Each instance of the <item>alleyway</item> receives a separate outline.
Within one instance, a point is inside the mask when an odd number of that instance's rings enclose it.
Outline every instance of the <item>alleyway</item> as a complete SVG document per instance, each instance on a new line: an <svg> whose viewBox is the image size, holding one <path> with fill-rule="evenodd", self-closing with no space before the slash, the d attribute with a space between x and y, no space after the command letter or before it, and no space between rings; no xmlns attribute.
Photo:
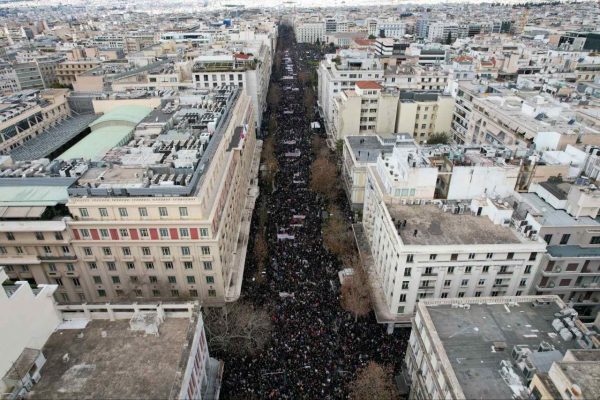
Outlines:
<svg viewBox="0 0 600 400"><path fill-rule="evenodd" d="M264 279L256 279L257 271L252 255L252 242L248 251L242 294L242 299L269 310L273 324L272 338L263 351L253 357L241 357L234 354L216 354L226 362L221 395L223 399L339 399L347 397L347 383L354 379L356 370L370 360L392 365L398 373L404 356L409 330L398 330L392 335L387 335L385 326L377 324L372 314L355 322L354 317L340 307L338 272L342 267L336 259L323 248L321 231L323 203L308 187L310 168L313 157L311 150L312 131L306 113L302 86L297 77L298 71L307 68L314 68L314 63L308 64L310 56L304 47L295 45L290 28L281 27L279 41L284 53L280 68L285 71L274 75L274 79L294 73L294 78L281 81L279 86L291 88L281 92L281 101L273 112L277 116L278 130L267 134L274 135L276 155L279 165L273 193L261 186L261 193L253 219L253 227L257 225L259 202L264 200L269 210L266 235L270 259L264 271ZM294 295L280 298L281 291Z"/></svg>

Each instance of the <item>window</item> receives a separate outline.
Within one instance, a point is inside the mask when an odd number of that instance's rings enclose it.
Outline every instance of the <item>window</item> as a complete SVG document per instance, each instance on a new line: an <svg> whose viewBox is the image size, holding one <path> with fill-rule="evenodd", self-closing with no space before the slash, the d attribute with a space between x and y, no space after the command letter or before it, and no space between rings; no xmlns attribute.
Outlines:
<svg viewBox="0 0 600 400"><path fill-rule="evenodd" d="M552 234L548 234L544 235L544 240L547 244L551 244L550 243L552 239Z"/></svg>
<svg viewBox="0 0 600 400"><path fill-rule="evenodd" d="M429 259L432 260L436 260L437 256L436 254L430 254Z"/></svg>
<svg viewBox="0 0 600 400"><path fill-rule="evenodd" d="M485 279L479 279L478 284L480 286L484 286L486 281Z"/></svg>
<svg viewBox="0 0 600 400"><path fill-rule="evenodd" d="M89 217L89 214L87 208L79 208L79 210L80 216L86 218L84 217Z"/></svg>
<svg viewBox="0 0 600 400"><path fill-rule="evenodd" d="M134 289L134 293L136 297L142 297L143 295L143 293L141 289Z"/></svg>
<svg viewBox="0 0 600 400"><path fill-rule="evenodd" d="M107 238L109 237L109 233L108 229L100 229L100 234L102 238Z"/></svg>
<svg viewBox="0 0 600 400"><path fill-rule="evenodd" d="M194 284L195 282L195 277L193 276L187 276L186 279L187 279L187 283L190 284Z"/></svg>
<svg viewBox="0 0 600 400"><path fill-rule="evenodd" d="M114 271L116 270L116 266L115 262L109 262L105 263L107 264L107 269L110 271Z"/></svg>
<svg viewBox="0 0 600 400"><path fill-rule="evenodd" d="M89 269L93 270L97 269L97 264L94 262L89 262L88 265Z"/></svg>
<svg viewBox="0 0 600 400"><path fill-rule="evenodd" d="M521 287L525 287L527 284L527 279L521 279L520 282L519 286Z"/></svg>
<svg viewBox="0 0 600 400"><path fill-rule="evenodd" d="M502 279L495 279L495 281L494 285L502 285Z"/></svg>
<svg viewBox="0 0 600 400"><path fill-rule="evenodd" d="M571 279L561 279L559 283L559 286L569 286L571 282Z"/></svg>
<svg viewBox="0 0 600 400"><path fill-rule="evenodd" d="M192 262L187 261L185 262L184 263L184 268L187 269L193 269L193 265Z"/></svg>
<svg viewBox="0 0 600 400"><path fill-rule="evenodd" d="M467 279L463 279L461 282L461 286L468 286L468 284L469 280Z"/></svg>
<svg viewBox="0 0 600 400"><path fill-rule="evenodd" d="M203 265L204 270L212 270L212 261L205 261L204 260Z"/></svg>
<svg viewBox="0 0 600 400"><path fill-rule="evenodd" d="M412 254L408 254L406 258L406 262L409 263L413 263L414 261L414 255Z"/></svg>
<svg viewBox="0 0 600 400"><path fill-rule="evenodd" d="M29 267L27 265L23 265L21 268L22 272L29 272Z"/></svg>
<svg viewBox="0 0 600 400"><path fill-rule="evenodd" d="M454 267L452 266L450 267L448 267L447 272L449 274L453 274L454 272Z"/></svg>
<svg viewBox="0 0 600 400"><path fill-rule="evenodd" d="M500 269L500 271L498 272L503 273L507 273L507 271L508 267L506 266L501 266Z"/></svg>
<svg viewBox="0 0 600 400"><path fill-rule="evenodd" d="M403 281L402 284L402 289L408 289L409 287L409 281Z"/></svg>
<svg viewBox="0 0 600 400"><path fill-rule="evenodd" d="M139 216L142 217L147 217L148 215L147 208L143 207L139 207L141 208L138 208Z"/></svg>
<svg viewBox="0 0 600 400"><path fill-rule="evenodd" d="M209 284L214 284L214 277L212 276L206 276L206 283Z"/></svg>
<svg viewBox="0 0 600 400"><path fill-rule="evenodd" d="M56 284L59 286L63 286L63 283L61 278L56 278L54 279Z"/></svg>
<svg viewBox="0 0 600 400"><path fill-rule="evenodd" d="M93 280L95 284L102 284L102 280L100 276L93 276Z"/></svg>
<svg viewBox="0 0 600 400"><path fill-rule="evenodd" d="M124 238L129 237L129 231L126 229L119 229L120 236Z"/></svg>
<svg viewBox="0 0 600 400"><path fill-rule="evenodd" d="M570 238L570 234L563 234L560 241L560 244L563 245L567 244Z"/></svg>
<svg viewBox="0 0 600 400"><path fill-rule="evenodd" d="M127 217L128 215L127 209L125 208L119 208L119 215L122 217Z"/></svg>
<svg viewBox="0 0 600 400"><path fill-rule="evenodd" d="M142 254L145 256L149 256L151 255L151 251L149 247L142 247Z"/></svg>
<svg viewBox="0 0 600 400"><path fill-rule="evenodd" d="M181 217L187 217L188 215L188 211L187 207L179 207L179 213Z"/></svg>
<svg viewBox="0 0 600 400"><path fill-rule="evenodd" d="M168 247L161 247L161 251L163 256L167 256L171 255L170 250L170 248Z"/></svg>
<svg viewBox="0 0 600 400"><path fill-rule="evenodd" d="M140 231L140 236L143 237L149 237L148 229L144 228L140 228L139 233Z"/></svg>
<svg viewBox="0 0 600 400"><path fill-rule="evenodd" d="M179 291L175 289L172 289L171 292L171 296L174 297L178 297L179 295Z"/></svg>
<svg viewBox="0 0 600 400"><path fill-rule="evenodd" d="M55 239L56 240L63 240L63 236L61 232L56 232L54 233Z"/></svg>
<svg viewBox="0 0 600 400"><path fill-rule="evenodd" d="M132 262L128 262L127 261L126 266L128 270L132 270L135 269L135 264Z"/></svg>
<svg viewBox="0 0 600 400"><path fill-rule="evenodd" d="M108 217L108 212L106 208L99 208L99 213L101 217Z"/></svg>
<svg viewBox="0 0 600 400"><path fill-rule="evenodd" d="M444 287L449 287L451 284L451 280L445 280L444 283Z"/></svg>
<svg viewBox="0 0 600 400"><path fill-rule="evenodd" d="M446 298L448 297L448 293L447 292L443 292L440 297L442 298Z"/></svg>
<svg viewBox="0 0 600 400"><path fill-rule="evenodd" d="M455 254L451 254L451 259L452 261L456 261L458 258L458 254L454 253Z"/></svg>
<svg viewBox="0 0 600 400"><path fill-rule="evenodd" d="M131 255L131 251L129 247L123 247L122 250L123 255L125 256L129 256Z"/></svg>
<svg viewBox="0 0 600 400"><path fill-rule="evenodd" d="M590 244L600 244L600 236L593 236L590 241Z"/></svg>
<svg viewBox="0 0 600 400"><path fill-rule="evenodd" d="M209 289L208 292L208 297L216 297L216 290L212 289Z"/></svg>
<svg viewBox="0 0 600 400"><path fill-rule="evenodd" d="M492 291L491 294L492 297L497 297L499 293L498 291Z"/></svg>
<svg viewBox="0 0 600 400"><path fill-rule="evenodd" d="M507 255L507 260L512 260L514 258L514 254L513 252L509 252Z"/></svg>
<svg viewBox="0 0 600 400"><path fill-rule="evenodd" d="M189 229L187 228L180 228L179 231L180 236L183 238L189 237Z"/></svg>
<svg viewBox="0 0 600 400"><path fill-rule="evenodd" d="M158 281L157 277L155 276L150 275L149 278L149 282L152 283L157 283Z"/></svg>
<svg viewBox="0 0 600 400"><path fill-rule="evenodd" d="M105 290L101 289L98 289L97 292L98 292L98 296L101 297L106 297L106 293Z"/></svg>
<svg viewBox="0 0 600 400"><path fill-rule="evenodd" d="M569 272L576 271L578 269L579 265L579 263L568 263L566 267L566 271L571 271Z"/></svg>
<svg viewBox="0 0 600 400"><path fill-rule="evenodd" d="M20 246L16 246L15 249L17 254L23 254L24 252L22 247Z"/></svg>
<svg viewBox="0 0 600 400"><path fill-rule="evenodd" d="M164 265L165 269L173 269L174 267L172 262L165 262Z"/></svg>
<svg viewBox="0 0 600 400"><path fill-rule="evenodd" d="M4 246L0 246L0 254L7 254L7 251L5 247Z"/></svg>
<svg viewBox="0 0 600 400"><path fill-rule="evenodd" d="M80 280L77 278L72 278L72 280L73 286L78 287L82 286L81 285Z"/></svg>
<svg viewBox="0 0 600 400"><path fill-rule="evenodd" d="M465 294L465 292L459 292L458 295L459 298L463 298Z"/></svg>
<svg viewBox="0 0 600 400"><path fill-rule="evenodd" d="M160 290L156 289L153 289L152 291L152 295L155 297L160 297L161 293Z"/></svg>
<svg viewBox="0 0 600 400"><path fill-rule="evenodd" d="M184 256L188 256L192 253L190 253L190 248L188 247L182 247L181 250L181 254Z"/></svg>
<svg viewBox="0 0 600 400"><path fill-rule="evenodd" d="M525 268L524 273L526 274L530 274L531 272L532 265L531 267L531 265L527 265Z"/></svg>
<svg viewBox="0 0 600 400"><path fill-rule="evenodd" d="M483 266L482 271L483 273L487 273L489 270L489 266Z"/></svg>
<svg viewBox="0 0 600 400"><path fill-rule="evenodd" d="M208 234L208 228L200 228L200 236L202 237L206 237L210 236Z"/></svg>
<svg viewBox="0 0 600 400"><path fill-rule="evenodd" d="M112 283L115 284L120 284L120 277L118 276L113 276L111 277L112 279Z"/></svg>
<svg viewBox="0 0 600 400"><path fill-rule="evenodd" d="M201 249L202 255L210 255L210 247L204 246L202 246Z"/></svg>
<svg viewBox="0 0 600 400"><path fill-rule="evenodd" d="M50 246L43 246L44 253L49 254L53 253L52 252L52 250Z"/></svg>
<svg viewBox="0 0 600 400"><path fill-rule="evenodd" d="M145 262L145 265L146 269L154 269L154 263L152 262Z"/></svg>
<svg viewBox="0 0 600 400"><path fill-rule="evenodd" d="M112 252L110 247L103 247L102 249L103 253L105 256L109 256L112 255Z"/></svg>
<svg viewBox="0 0 600 400"><path fill-rule="evenodd" d="M115 291L117 296L119 297L123 297L124 295L124 291L120 289L116 289Z"/></svg>
<svg viewBox="0 0 600 400"><path fill-rule="evenodd" d="M7 232L6 234L7 240L14 241L15 239L14 234L11 232Z"/></svg>
<svg viewBox="0 0 600 400"><path fill-rule="evenodd" d="M531 253L529 257L529 261L535 261L536 257L537 257L537 253L536 252L532 252L534 253Z"/></svg>
<svg viewBox="0 0 600 400"><path fill-rule="evenodd" d="M90 236L90 233L88 229L81 229L81 233L82 237L87 238L91 237Z"/></svg>
<svg viewBox="0 0 600 400"><path fill-rule="evenodd" d="M198 291L194 289L190 289L192 290L189 290L189 296L192 297L198 297Z"/></svg>
<svg viewBox="0 0 600 400"><path fill-rule="evenodd" d="M52 272L56 272L57 270L56 265L54 263L50 263L48 266L49 271Z"/></svg>
<svg viewBox="0 0 600 400"><path fill-rule="evenodd" d="M166 207L159 207L159 214L161 217L165 217L168 216L168 212Z"/></svg>
<svg viewBox="0 0 600 400"><path fill-rule="evenodd" d="M465 268L465 272L466 274L470 274L472 270L472 267L470 266L466 266Z"/></svg>
<svg viewBox="0 0 600 400"><path fill-rule="evenodd" d="M475 297L480 297L481 295L481 291L476 291L475 293Z"/></svg>
<svg viewBox="0 0 600 400"><path fill-rule="evenodd" d="M64 254L66 255L70 254L71 250L72 249L68 246L62 246L61 248Z"/></svg>
<svg viewBox="0 0 600 400"><path fill-rule="evenodd" d="M35 232L35 238L38 240L44 240L44 236L42 232Z"/></svg>
<svg viewBox="0 0 600 400"><path fill-rule="evenodd" d="M159 231L161 238L168 238L169 236L169 232L167 228L160 228Z"/></svg>
<svg viewBox="0 0 600 400"><path fill-rule="evenodd" d="M399 302L406 302L406 294L401 294L399 300Z"/></svg>
<svg viewBox="0 0 600 400"><path fill-rule="evenodd" d="M475 259L475 253L470 253L468 258L471 259Z"/></svg>
<svg viewBox="0 0 600 400"><path fill-rule="evenodd" d="M404 272L404 276L408 277L411 276L411 268L405 268Z"/></svg>
<svg viewBox="0 0 600 400"><path fill-rule="evenodd" d="M176 283L176 277L174 276L168 276L168 282L171 283Z"/></svg>
<svg viewBox="0 0 600 400"><path fill-rule="evenodd" d="M424 274L425 273L427 275L431 275L433 272L433 268L431 267L426 267L425 270Z"/></svg>

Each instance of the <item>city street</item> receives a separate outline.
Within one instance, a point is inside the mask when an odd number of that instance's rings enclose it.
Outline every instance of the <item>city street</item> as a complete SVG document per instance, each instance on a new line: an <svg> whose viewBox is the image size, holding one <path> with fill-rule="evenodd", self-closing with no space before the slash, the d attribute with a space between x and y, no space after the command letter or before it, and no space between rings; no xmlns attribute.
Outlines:
<svg viewBox="0 0 600 400"><path fill-rule="evenodd" d="M306 114L303 88L297 72L315 67L310 58L320 57L319 52L310 47L295 45L291 28L280 26L279 46L283 51L283 60L271 83L277 82L282 88L279 105L272 111L277 117L277 130L266 134L274 136L276 156L279 166L272 193L261 183L261 194L254 213L252 237L256 235L260 202L264 200L268 211L266 235L269 259L264 270L264 279L257 279L257 265L253 259L252 242L248 252L241 300L269 310L273 326L272 337L263 350L256 355L244 357L234 354L214 354L226 362L221 395L225 399L273 398L278 399L335 399L346 398L348 394L347 384L354 379L356 370L371 360L393 366L395 373L399 372L404 358L409 329L398 329L391 335L386 334L385 326L376 323L373 313L357 320L340 306L338 272L342 267L339 261L324 248L321 230L325 202L308 188L310 169L314 156L311 152L311 139L316 133L310 129L310 121Z"/></svg>

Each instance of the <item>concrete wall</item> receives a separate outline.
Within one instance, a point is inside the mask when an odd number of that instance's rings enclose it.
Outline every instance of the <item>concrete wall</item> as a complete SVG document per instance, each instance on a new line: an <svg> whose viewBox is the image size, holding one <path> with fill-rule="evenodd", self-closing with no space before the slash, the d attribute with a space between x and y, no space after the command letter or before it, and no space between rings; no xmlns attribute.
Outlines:
<svg viewBox="0 0 600 400"><path fill-rule="evenodd" d="M451 200L471 199L486 194L489 196L499 195L503 197L510 195L513 191L517 182L519 170L519 166L507 167L467 166L454 166L447 198Z"/></svg>

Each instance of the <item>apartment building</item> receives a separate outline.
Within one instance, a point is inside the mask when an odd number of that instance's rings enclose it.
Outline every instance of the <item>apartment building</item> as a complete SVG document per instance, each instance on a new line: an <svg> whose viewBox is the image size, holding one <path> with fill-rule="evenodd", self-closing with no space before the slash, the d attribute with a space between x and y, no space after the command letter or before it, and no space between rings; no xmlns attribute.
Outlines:
<svg viewBox="0 0 600 400"><path fill-rule="evenodd" d="M192 81L197 89L217 87L221 85L235 85L243 89L247 95L251 97L257 114L256 123L259 128L262 123L262 114L266 107L266 102L273 60L272 48L263 43L255 43L256 47L247 46L248 53L243 53L225 50L217 50L204 52L199 56L194 58L192 70Z"/></svg>
<svg viewBox="0 0 600 400"><path fill-rule="evenodd" d="M67 60L62 62L56 66L55 74L59 83L65 85L71 85L75 80L76 76L81 74L91 69L95 68L99 66L101 62L96 59L89 59L85 60Z"/></svg>
<svg viewBox="0 0 600 400"><path fill-rule="evenodd" d="M324 43L326 36L326 27L324 21L304 20L300 20L294 22L294 30L296 41L299 43L315 43L319 42Z"/></svg>
<svg viewBox="0 0 600 400"><path fill-rule="evenodd" d="M577 185L553 180L532 185L529 193L520 193L521 203L518 208L517 219L521 220L522 230L534 230L547 244L547 252L542 258L535 280L534 292L539 295L555 294L569 304L579 313L579 318L586 322L592 322L600 309L600 224L596 219L600 205L600 193L588 185Z"/></svg>
<svg viewBox="0 0 600 400"><path fill-rule="evenodd" d="M8 179L3 182L11 189L2 191L6 202L13 201L18 219L13 225L3 223L4 235L0 241L3 253L0 258L12 279L29 279L33 283L53 282L60 285L55 297L62 302L82 301L95 302L122 298L197 298L210 305L236 300L240 293L251 215L257 193L256 184L260 146L256 142L254 130L254 111L250 98L234 87L223 87L205 94L191 93L165 102L157 109L131 105L118 107L91 123L92 132L73 145L50 164L33 167L22 165L22 170L33 168L48 190L31 189L38 178L18 182ZM18 203L19 197L26 196L33 204ZM23 215L24 206L40 205ZM53 204L57 211L42 206Z"/></svg>
<svg viewBox="0 0 600 400"><path fill-rule="evenodd" d="M218 399L224 363L210 357L202 316L197 302L112 304L58 306L51 296L57 285L41 285L34 289L26 282L18 282L14 285L4 285L0 293L2 360L0 367L0 388L7 399L29 398L42 399L58 397L75 399L85 397L103 398L150 397L157 395L166 399ZM147 364L145 368L131 370L124 379L121 368L115 369L115 364L126 365ZM5 282L7 276L0 267L0 282ZM149 373L155 377L149 382L146 378ZM106 378L111 381L110 387L106 385ZM81 384L82 375L86 383Z"/></svg>
<svg viewBox="0 0 600 400"><path fill-rule="evenodd" d="M379 59L368 53L347 50L342 52L337 56L327 54L325 60L321 61L317 72L318 76L318 103L328 129L328 132L332 130L334 102L336 97L340 96L342 91L354 89L357 81L371 81L381 84L383 81L384 71Z"/></svg>
<svg viewBox="0 0 600 400"><path fill-rule="evenodd" d="M396 121L396 132L406 132L413 136L419 144L426 144L430 137L434 135L449 135L454 108L454 100L451 96L433 92L422 92L400 91Z"/></svg>
<svg viewBox="0 0 600 400"><path fill-rule="evenodd" d="M6 154L41 134L45 129L66 119L71 114L66 98L68 91L64 89L50 89L41 91L37 90L22 91L2 98L0 102L2 106L0 113L0 154Z"/></svg>
<svg viewBox="0 0 600 400"><path fill-rule="evenodd" d="M0 68L0 95L5 95L10 94L18 90L18 81L16 71L8 64L1 63Z"/></svg>
<svg viewBox="0 0 600 400"><path fill-rule="evenodd" d="M12 68L14 69L17 79L18 86L20 90L49 88L57 79L55 71L59 63L65 59L61 56L32 56L30 59L12 64Z"/></svg>
<svg viewBox="0 0 600 400"><path fill-rule="evenodd" d="M421 185L426 179L435 183L437 168L423 166L420 170L412 172L413 188L406 188L398 197L390 198L379 175L370 170L365 187L363 217L363 249L372 261L368 267L375 304L375 312L379 323L387 323L390 330L396 324L407 324L419 301L430 298L518 296L529 293L542 255L545 251L545 243L536 236L522 235L510 222L514 211L508 204L488 197L479 197L469 201L427 201L406 199L401 196L425 197L432 194L431 184Z"/></svg>
<svg viewBox="0 0 600 400"><path fill-rule="evenodd" d="M441 92L446 91L449 81L449 76L448 72L439 67L431 66L425 66L417 64L402 64L398 65L393 65L385 66L384 82L384 86L397 88L402 90L415 91L436 91Z"/></svg>
<svg viewBox="0 0 600 400"><path fill-rule="evenodd" d="M596 398L600 391L594 379L576 379L582 386L563 387L566 379L556 379L557 368L569 367L563 360L573 361L574 353L584 360L597 360L600 343L588 328L577 318L577 313L555 296L533 296L511 297L464 298L429 300L423 300L417 305L405 360L411 379L410 399L464 399L484 397L492 399L509 398L523 400L534 398L540 400L540 381L550 388L554 380L564 391L546 398ZM579 371L574 371L567 375L580 377L594 367L582 361Z"/></svg>

